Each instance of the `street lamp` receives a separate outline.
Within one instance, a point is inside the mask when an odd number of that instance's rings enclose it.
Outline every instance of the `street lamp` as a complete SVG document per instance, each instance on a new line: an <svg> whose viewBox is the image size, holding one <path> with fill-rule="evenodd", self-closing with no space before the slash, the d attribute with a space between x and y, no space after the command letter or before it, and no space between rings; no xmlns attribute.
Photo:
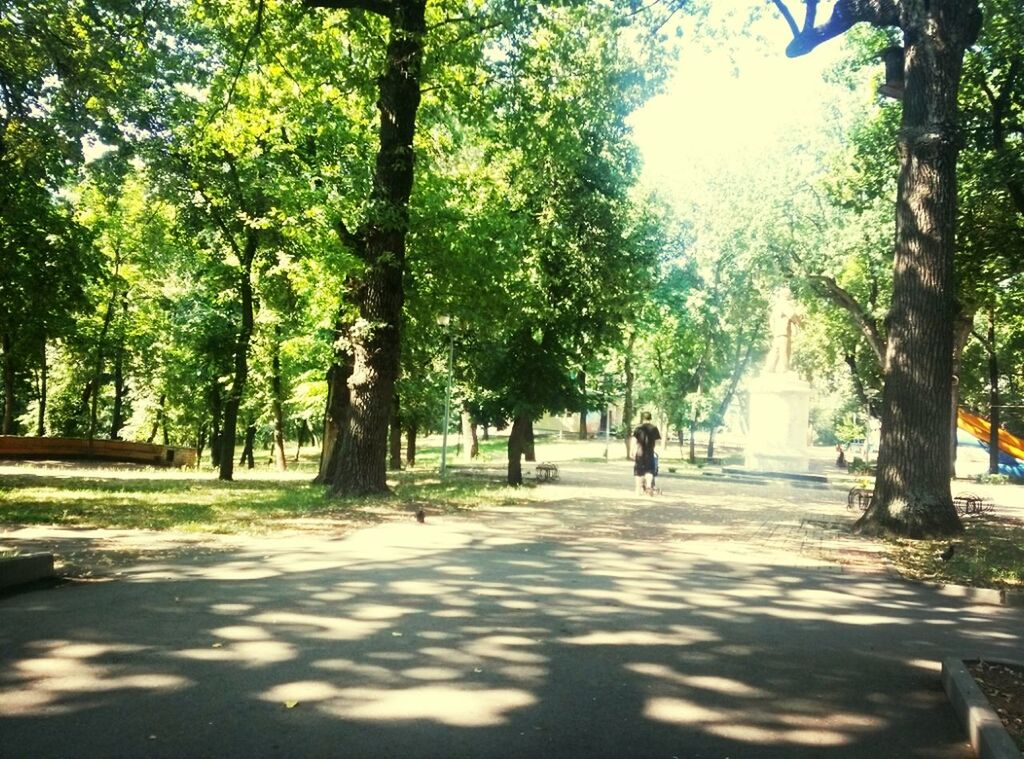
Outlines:
<svg viewBox="0 0 1024 759"><path fill-rule="evenodd" d="M454 333L451 327L451 318L448 314L437 317L437 325L448 328L449 334L449 347L447 381L442 436L442 447L440 467L440 476L443 481L446 475L446 461L447 439L450 417L450 408L454 349Z"/></svg>

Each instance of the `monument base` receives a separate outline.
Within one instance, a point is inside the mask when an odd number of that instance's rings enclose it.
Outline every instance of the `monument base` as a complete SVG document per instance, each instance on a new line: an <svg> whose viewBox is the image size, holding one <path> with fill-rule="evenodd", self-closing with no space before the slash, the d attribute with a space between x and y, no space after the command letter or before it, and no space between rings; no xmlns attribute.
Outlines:
<svg viewBox="0 0 1024 759"><path fill-rule="evenodd" d="M809 471L810 464L806 446L809 412L810 386L793 372L764 374L753 381L750 387L750 420L745 463L747 469L755 471L804 473Z"/></svg>
<svg viewBox="0 0 1024 759"><path fill-rule="evenodd" d="M798 452L790 454L782 454L778 452L749 452L745 457L745 465L748 469L765 472L784 472L805 473L810 471L809 457L805 454Z"/></svg>

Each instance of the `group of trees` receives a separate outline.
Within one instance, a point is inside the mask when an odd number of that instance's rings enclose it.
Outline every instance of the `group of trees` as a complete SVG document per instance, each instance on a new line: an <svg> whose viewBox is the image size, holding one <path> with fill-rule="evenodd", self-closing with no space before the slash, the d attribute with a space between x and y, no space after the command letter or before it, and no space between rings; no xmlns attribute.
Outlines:
<svg viewBox="0 0 1024 759"><path fill-rule="evenodd" d="M430 370L451 338L455 342L457 400L480 424L512 423L520 449L539 413L586 406L587 376L617 344L653 280L665 245L661 208L638 188L639 159L624 119L661 85L667 49L658 31L667 10L636 11L627 4L523 4L515 2L332 2L126 3L119 0L54 0L9 4L0 27L3 114L0 168L4 204L2 302L4 432L174 440L207 449L222 479L232 479L237 443L269 430L278 464L285 466L284 440L315 436L325 443L320 478L342 494L368 493L385 488L386 430L436 428L440 375ZM510 457L510 482L519 480L518 455Z"/></svg>
<svg viewBox="0 0 1024 759"><path fill-rule="evenodd" d="M865 21L848 35L862 67L886 45L903 43L904 103L875 102L834 138L806 145L828 170L776 179L774 188L717 176L720 190L677 209L639 184L639 160L626 117L662 86L671 54L665 23L685 2L522 3L517 0L245 0L169 3L116 0L8 0L0 24L0 359L3 375L3 432L183 441L208 452L222 479L231 479L239 440L250 455L258 431L269 435L278 466L286 466L285 440L321 440L320 479L338 493L357 495L384 490L389 444L394 465L403 431L413 457L417 431L437 426L448 346L454 347L455 401L471 424L511 424L508 481L518 484L533 422L541 413L602 407L608 394L624 400L626 427L638 402L658 405L676 429L718 428L747 371L766 347L765 314L773 289L790 285L812 315L799 362L823 377L847 373L854 404L882 417L885 429L873 521L883 528L919 533L956 529L948 485L952 378L965 400L1001 409L1018 394L1023 339L1017 309L1024 209L1022 13L1013 0L983 0L984 28L973 3L937 2L929 9L893 0L839 0L823 23L810 0L801 26L781 0L775 6L792 28L796 55ZM959 181L951 174L962 141Z"/></svg>

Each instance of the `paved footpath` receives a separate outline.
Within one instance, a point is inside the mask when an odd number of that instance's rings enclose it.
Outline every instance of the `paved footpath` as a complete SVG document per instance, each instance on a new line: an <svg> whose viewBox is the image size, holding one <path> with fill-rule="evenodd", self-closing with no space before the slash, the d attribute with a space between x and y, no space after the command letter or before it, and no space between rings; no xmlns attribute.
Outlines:
<svg viewBox="0 0 1024 759"><path fill-rule="evenodd" d="M73 584L0 598L0 756L5 757L774 757L971 757L971 752L940 687L938 662L947 655L1019 656L1024 620L1022 610L977 606L895 579L879 564L877 546L842 533L851 520L842 491L664 477L661 496L642 499L629 494L627 465L564 464L559 482L532 489L526 505L382 524L341 536L297 534L235 540L181 553L158 552L124 569L116 580ZM7 544L46 538L36 531L3 535Z"/></svg>

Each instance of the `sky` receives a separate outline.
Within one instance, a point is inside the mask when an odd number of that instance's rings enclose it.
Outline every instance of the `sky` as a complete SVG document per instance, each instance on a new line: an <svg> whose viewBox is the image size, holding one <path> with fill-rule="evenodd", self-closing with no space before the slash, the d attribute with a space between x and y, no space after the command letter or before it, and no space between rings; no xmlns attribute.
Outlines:
<svg viewBox="0 0 1024 759"><path fill-rule="evenodd" d="M728 23L749 30L750 36L729 34L729 47L700 39L691 29L684 32L678 63L665 91L632 115L630 121L644 160L644 182L678 195L680 186L720 165L745 159L748 154L768 156L786 144L787 137L804 126L823 123L822 103L836 87L825 83L821 74L841 56L841 41L832 40L806 56L790 60L783 52L791 36L786 23L770 9L750 28L737 19Z"/></svg>

